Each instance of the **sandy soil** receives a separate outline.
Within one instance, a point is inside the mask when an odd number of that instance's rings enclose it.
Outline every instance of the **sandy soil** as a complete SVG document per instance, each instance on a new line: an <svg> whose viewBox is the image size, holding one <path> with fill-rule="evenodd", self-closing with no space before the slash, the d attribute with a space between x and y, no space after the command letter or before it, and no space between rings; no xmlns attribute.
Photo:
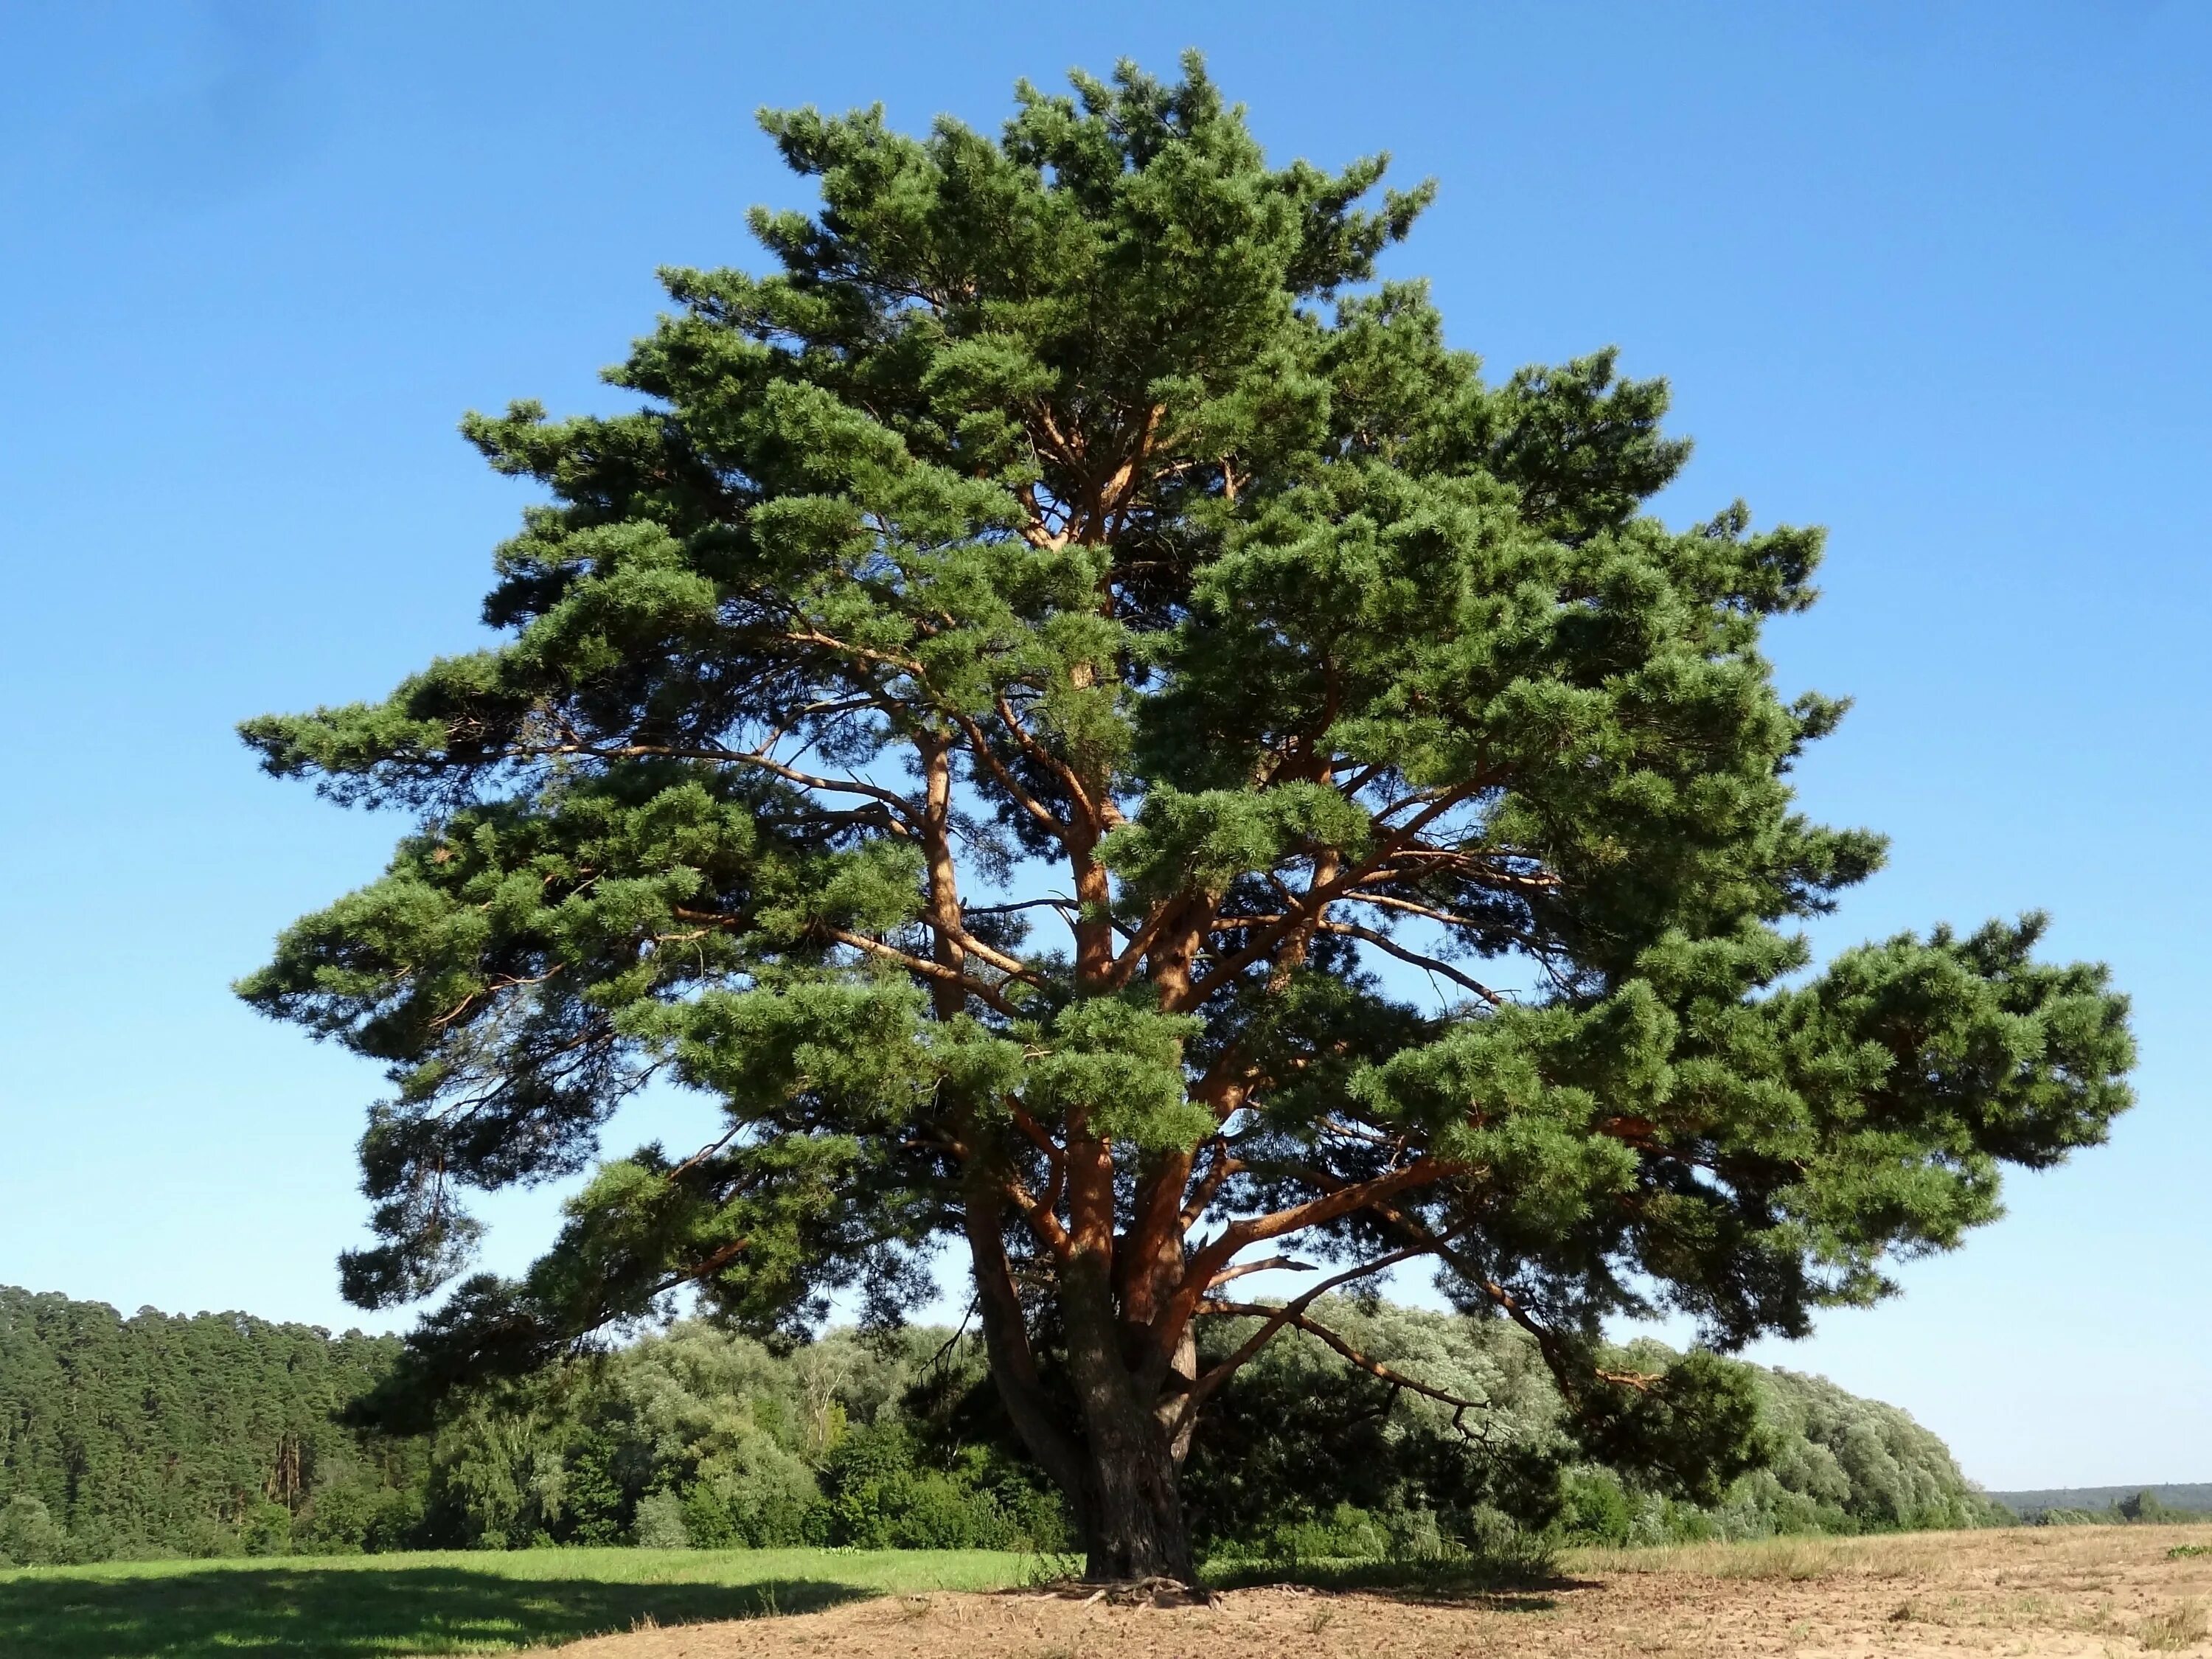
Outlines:
<svg viewBox="0 0 2212 1659"><path fill-rule="evenodd" d="M1121 1607L1035 1592L895 1598L858 1603L811 1615L631 1632L560 1648L561 1659L1284 1659L1284 1655L1352 1654L1364 1659L1459 1659L1460 1656L1681 1656L1786 1655L1811 1659L1987 1654L2054 1659L2160 1652L2212 1654L2212 1553L2171 1553L2212 1542L2212 1528L2097 1528L1912 1535L1858 1540L1798 1540L1640 1552L1587 1552L1569 1559L1558 1584L1528 1593L1455 1601L1270 1587L1229 1592L1209 1607Z"/></svg>

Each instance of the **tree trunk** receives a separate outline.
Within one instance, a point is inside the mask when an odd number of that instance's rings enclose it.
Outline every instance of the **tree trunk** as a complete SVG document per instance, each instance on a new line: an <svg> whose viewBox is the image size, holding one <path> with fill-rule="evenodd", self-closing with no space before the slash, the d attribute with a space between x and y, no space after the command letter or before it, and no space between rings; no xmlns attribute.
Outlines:
<svg viewBox="0 0 2212 1659"><path fill-rule="evenodd" d="M1094 1402L1085 1398L1090 1493L1085 1508L1085 1577L1092 1581L1112 1582L1164 1577L1194 1583L1195 1574L1174 1463L1164 1434L1149 1413L1132 1409L1127 1401Z"/></svg>
<svg viewBox="0 0 2212 1659"><path fill-rule="evenodd" d="M1194 1563L1180 1496L1177 1467L1169 1437L1121 1352L1112 1302L1103 1279L1085 1263L1071 1271L1063 1283L1062 1304L1071 1376L1084 1419L1086 1489L1079 1506L1086 1550L1086 1578L1100 1581L1123 1581L1159 1577L1194 1583Z"/></svg>
<svg viewBox="0 0 2212 1659"><path fill-rule="evenodd" d="M1087 1553L1086 1577L1111 1582L1162 1577L1193 1583L1194 1570L1178 1486L1179 1449L1170 1444L1168 1421L1121 1350L1119 1326L1109 1287L1094 1261L1073 1267L1062 1277L1060 1305L1067 1346L1068 1375L1081 1422L1065 1425L1065 1399L1055 1406L1039 1376L994 1219L978 1219L968 1228L993 1382L1018 1435L1066 1498L1078 1522ZM971 1214L985 1215L980 1196L971 1201ZM1178 1373L1194 1368L1179 1354Z"/></svg>

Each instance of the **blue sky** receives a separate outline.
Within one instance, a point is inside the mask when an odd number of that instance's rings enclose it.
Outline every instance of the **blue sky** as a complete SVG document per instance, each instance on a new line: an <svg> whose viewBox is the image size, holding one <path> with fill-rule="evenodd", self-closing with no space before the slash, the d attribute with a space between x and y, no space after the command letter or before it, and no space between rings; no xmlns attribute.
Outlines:
<svg viewBox="0 0 2212 1659"><path fill-rule="evenodd" d="M2212 10L2186 3L1227 5L162 4L0 4L0 696L9 715L0 840L0 1280L110 1302L347 1323L331 1259L360 1231L351 1156L372 1071L252 1016L226 992L286 921L374 872L397 829L260 778L230 732L242 715L374 694L435 652L470 646L489 550L526 499L453 435L461 411L534 395L557 410L609 404L594 373L652 319L656 264L747 262L746 205L805 202L750 122L760 103L885 104L908 127L945 110L994 129L1013 81L1200 46L1275 155L1333 164L1380 147L1443 192L1393 272L1431 276L1455 337L1499 372L1618 342L1631 373L1668 374L1698 456L1662 507L1683 522L1743 495L1759 516L1831 526L1825 603L1771 638L1784 686L1855 695L1857 709L1800 775L1812 811L1893 835L1893 864L1818 933L1822 948L1905 927L2050 908L2055 952L2108 959L2138 1010L2142 1102L2106 1147L2011 1188L2011 1216L1954 1255L1907 1266L1904 1299L1758 1355L1905 1405L1992 1486L2212 1478L2212 1272L2207 1272L2212 893L2203 872L2212 678L2205 523L2212 373ZM550 1213L542 1192L494 1203L494 1265L524 1261ZM665 1102L616 1138L690 1129Z"/></svg>

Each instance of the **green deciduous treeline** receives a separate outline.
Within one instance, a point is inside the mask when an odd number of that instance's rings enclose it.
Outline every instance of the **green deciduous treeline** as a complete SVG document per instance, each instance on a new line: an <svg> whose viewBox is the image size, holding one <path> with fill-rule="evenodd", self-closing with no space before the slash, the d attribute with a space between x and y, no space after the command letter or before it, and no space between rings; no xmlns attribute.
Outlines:
<svg viewBox="0 0 2212 1659"><path fill-rule="evenodd" d="M1551 1376L1526 1335L1508 1323L1454 1318L1384 1304L1334 1307L1328 1322L1363 1352L1397 1370L1422 1364L1452 1392L1490 1402L1469 1443L1453 1431L1451 1411L1356 1371L1310 1337L1278 1345L1250 1369L1194 1452L1190 1483L1195 1524L1214 1544L1274 1557L1356 1554L1424 1547L1437 1535L1481 1549L1513 1527L1579 1542L1632 1543L1814 1531L1839 1533L1997 1524L2012 1517L1969 1486L1943 1442L1897 1407L1850 1395L1823 1379L1752 1366L1729 1367L1747 1380L1757 1409L1757 1468L1697 1504L1663 1495L1647 1472L1589 1464L1570 1433ZM1642 1342L1617 1358L1649 1371L1710 1362Z"/></svg>
<svg viewBox="0 0 2212 1659"><path fill-rule="evenodd" d="M715 1547L800 1544L1058 1550L1073 1541L1057 1494L1016 1448L974 1340L920 1329L872 1340L843 1330L780 1357L750 1340L690 1322L599 1358L459 1401L428 1433L403 1437L345 1426L338 1414L389 1371L398 1343L226 1314L177 1317L0 1288L0 1555L16 1561L574 1543ZM1313 1557L1496 1544L1516 1531L1598 1541L1980 1524L2004 1515L1968 1486L1942 1442L1895 1407L1856 1398L1817 1378L1748 1368L1765 1465L1702 1506L1665 1497L1639 1474L1580 1462L1547 1368L1515 1327L1380 1304L1341 1303L1329 1322L1368 1356L1485 1404L1455 1428L1451 1410L1356 1370L1310 1336L1274 1344L1227 1389L1194 1449L1189 1480L1194 1533L1216 1554ZM1662 1370L1674 1356L1649 1346L1629 1357L1645 1370Z"/></svg>
<svg viewBox="0 0 2212 1659"><path fill-rule="evenodd" d="M2112 1525L2161 1525L2203 1522L2208 1518L2206 1509L2200 1504L2174 1504L2163 1500L2155 1489L2144 1489L2116 1498L2102 1507L2057 1505L2021 1513L2029 1524L2045 1526Z"/></svg>

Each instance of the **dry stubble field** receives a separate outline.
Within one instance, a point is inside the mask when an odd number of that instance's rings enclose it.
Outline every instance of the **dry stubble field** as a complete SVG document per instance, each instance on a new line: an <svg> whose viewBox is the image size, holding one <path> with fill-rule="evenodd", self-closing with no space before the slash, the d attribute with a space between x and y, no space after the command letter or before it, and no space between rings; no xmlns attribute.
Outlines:
<svg viewBox="0 0 2212 1659"><path fill-rule="evenodd" d="M2060 1528L1574 1553L1557 1582L1541 1589L1459 1600L1264 1587L1226 1593L1209 1607L1123 1607L1036 1592L933 1595L860 1602L817 1613L601 1637L557 1650L562 1659L1275 1659L1295 1654L1350 1654L1370 1659L1465 1656L1802 1656L1804 1659L1860 1659L1863 1656L2011 1655L2036 1659L2212 1650L2212 1528Z"/></svg>

